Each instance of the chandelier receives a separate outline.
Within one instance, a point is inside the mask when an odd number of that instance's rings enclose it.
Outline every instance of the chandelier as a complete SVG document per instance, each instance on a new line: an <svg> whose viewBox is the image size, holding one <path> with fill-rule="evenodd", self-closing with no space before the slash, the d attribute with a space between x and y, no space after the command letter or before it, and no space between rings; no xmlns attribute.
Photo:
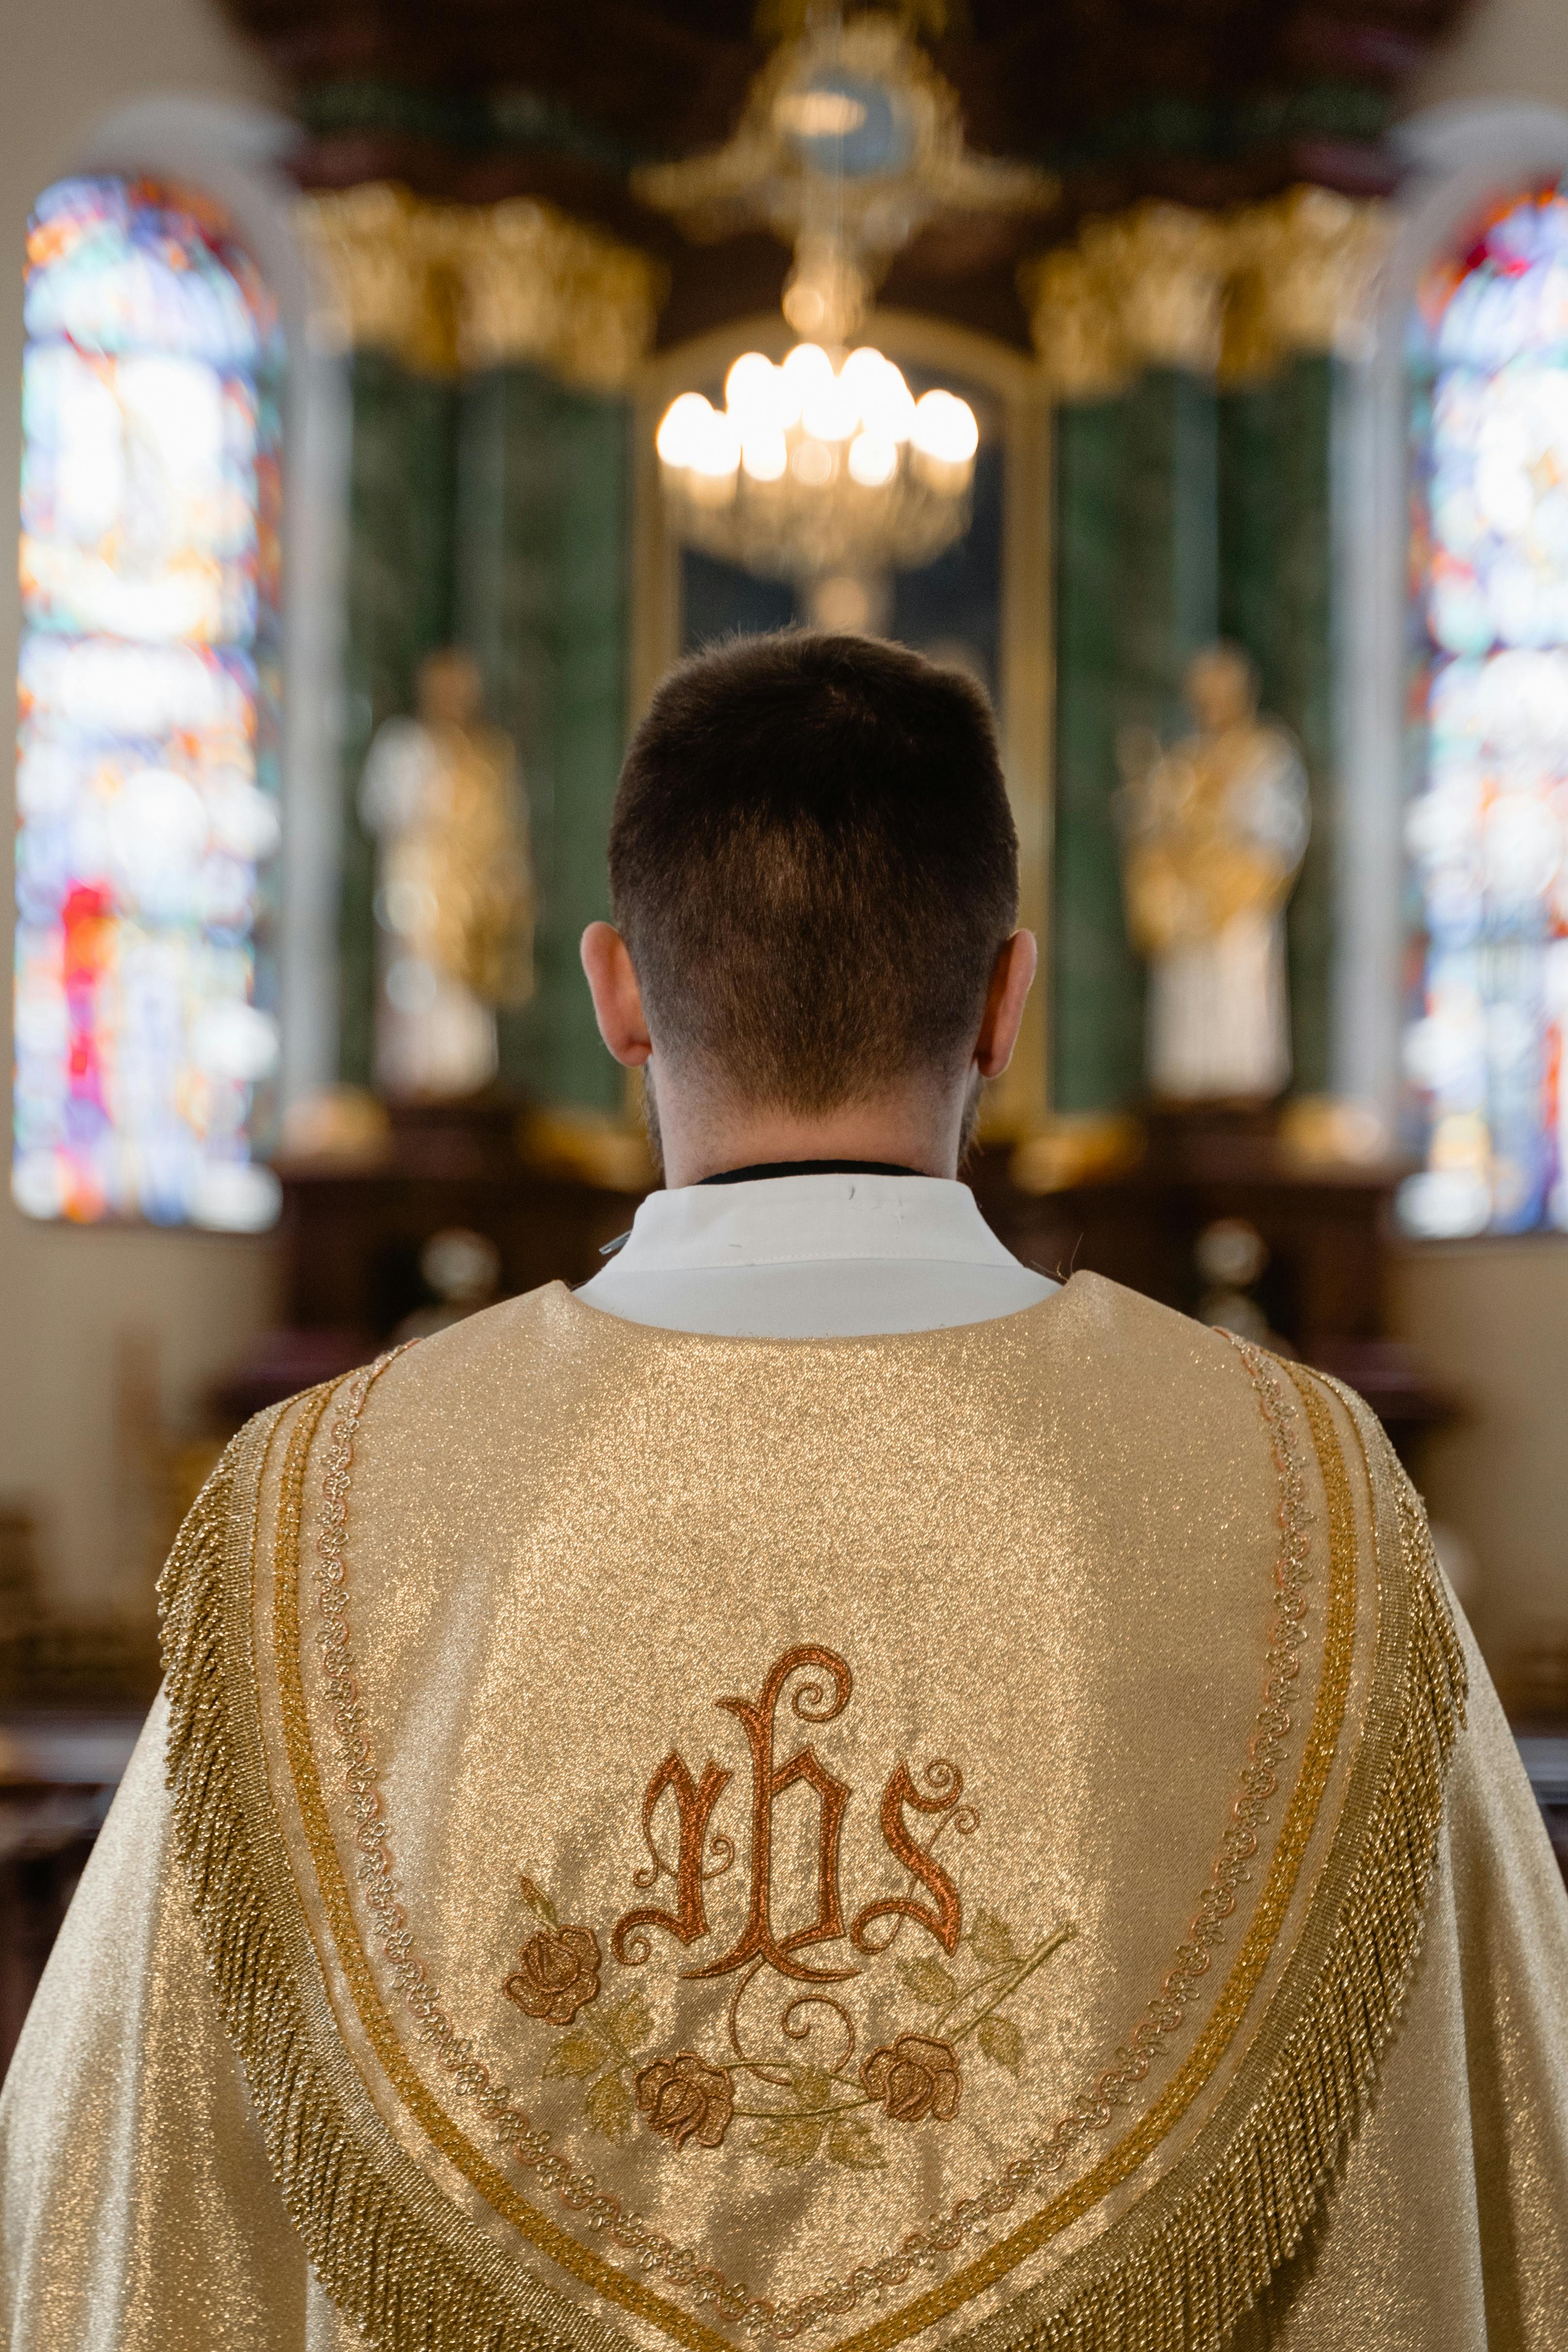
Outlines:
<svg viewBox="0 0 1568 2352"><path fill-rule="evenodd" d="M721 410L699 391L683 392L668 407L657 434L662 484L674 527L684 542L765 576L817 585L834 579L871 583L931 561L968 528L978 431L973 410L951 391L931 389L916 399L898 367L870 345L851 348L883 270L916 230L941 217L1037 208L1054 200L1054 184L1029 168L974 156L965 146L956 97L899 26L879 15L852 20L813 7L803 37L784 43L755 82L731 142L710 154L643 170L633 183L641 199L674 214L692 237L721 236L758 220L794 243L795 261L782 299L786 322L803 339L778 367L758 352L745 352L729 370Z"/></svg>
<svg viewBox="0 0 1568 2352"><path fill-rule="evenodd" d="M868 577L930 562L967 529L979 427L970 405L949 392L931 389L916 400L899 368L873 347L862 346L837 358L820 344L803 341L777 367L759 352L743 353L729 370L721 410L697 391L680 394L665 414L656 440L667 502L684 542L763 576L805 582L835 574Z"/></svg>

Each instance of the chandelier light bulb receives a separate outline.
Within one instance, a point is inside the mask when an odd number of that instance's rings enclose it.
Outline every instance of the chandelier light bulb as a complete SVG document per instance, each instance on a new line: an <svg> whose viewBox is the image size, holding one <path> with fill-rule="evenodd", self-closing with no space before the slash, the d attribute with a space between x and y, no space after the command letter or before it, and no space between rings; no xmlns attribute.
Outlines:
<svg viewBox="0 0 1568 2352"><path fill-rule="evenodd" d="M743 441L752 433L784 429L789 398L778 372L764 355L754 352L742 354L731 366L725 380L726 407L740 429Z"/></svg>
<svg viewBox="0 0 1568 2352"><path fill-rule="evenodd" d="M796 446L790 461L790 469L794 478L805 488L824 488L833 478L837 469L837 461L834 450L821 440L807 436Z"/></svg>
<svg viewBox="0 0 1568 2352"><path fill-rule="evenodd" d="M895 444L903 444L912 433L916 404L901 372L892 362L885 362L879 373L868 381L861 395L861 415L867 429Z"/></svg>
<svg viewBox="0 0 1568 2352"><path fill-rule="evenodd" d="M834 379L833 365L827 352L819 345L807 341L794 346L782 363L782 373L803 404L810 390L831 384Z"/></svg>
<svg viewBox="0 0 1568 2352"><path fill-rule="evenodd" d="M947 466L964 466L973 459L978 445L978 428L973 414L966 403L948 392L934 390L925 393L915 404L910 436L916 448L927 457Z"/></svg>
<svg viewBox="0 0 1568 2352"><path fill-rule="evenodd" d="M669 406L659 426L656 445L660 460L672 468L686 468L694 463L698 447L704 442L709 424L716 415L707 399L698 393L681 394Z"/></svg>
<svg viewBox="0 0 1568 2352"><path fill-rule="evenodd" d="M855 433L860 422L859 405L853 390L837 378L830 376L826 383L814 382L806 392L802 409L802 425L807 434L826 442L847 442Z"/></svg>
<svg viewBox="0 0 1568 2352"><path fill-rule="evenodd" d="M693 472L714 481L721 481L734 475L740 464L741 440L733 419L727 413L712 411L710 407L688 463Z"/></svg>
<svg viewBox="0 0 1568 2352"><path fill-rule="evenodd" d="M854 396L862 424L880 438L900 443L910 437L915 405L900 370L872 347L862 347L847 355L840 372L840 382Z"/></svg>
<svg viewBox="0 0 1568 2352"><path fill-rule="evenodd" d="M766 427L748 433L742 443L742 464L748 478L759 483L772 483L782 479L788 465L788 450L783 431Z"/></svg>
<svg viewBox="0 0 1568 2352"><path fill-rule="evenodd" d="M793 376L781 367L773 369L772 393L775 406L775 421L780 430L787 433L798 427L800 423L804 386L798 375Z"/></svg>
<svg viewBox="0 0 1568 2352"><path fill-rule="evenodd" d="M839 371L839 381L861 400L877 386L883 373L890 365L875 347L862 346L851 352L844 360Z"/></svg>
<svg viewBox="0 0 1568 2352"><path fill-rule="evenodd" d="M869 430L863 430L852 440L847 456L847 470L852 479L864 488L873 489L881 488L891 481L898 469L900 451L893 441Z"/></svg>

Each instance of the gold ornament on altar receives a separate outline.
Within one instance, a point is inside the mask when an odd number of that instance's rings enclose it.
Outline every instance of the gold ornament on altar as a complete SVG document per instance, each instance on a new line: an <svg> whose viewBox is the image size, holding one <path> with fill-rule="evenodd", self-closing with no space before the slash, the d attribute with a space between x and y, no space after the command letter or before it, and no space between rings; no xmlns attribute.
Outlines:
<svg viewBox="0 0 1568 2352"><path fill-rule="evenodd" d="M870 344L848 351L890 258L921 228L943 216L1037 210L1055 202L1058 184L1031 168L973 155L966 149L956 96L897 24L880 14L816 25L783 46L754 84L734 137L716 152L638 173L633 185L644 201L674 214L689 236L716 238L759 222L793 241L795 259L782 299L786 322L803 340L778 368L759 352L743 354L730 371L721 411L696 390L680 394L661 421L658 451L667 501L683 541L768 578L876 583L891 570L929 562L967 528L978 425L966 403L940 388L915 399L899 369Z"/></svg>
<svg viewBox="0 0 1568 2352"><path fill-rule="evenodd" d="M373 742L361 790L361 816L380 845L375 907L378 936L376 1074L382 1091L395 1097L458 1097L477 1092L497 1073L496 1009L521 1006L533 994L533 895L525 803L509 737L478 722L481 681L471 656L451 648L429 656L419 672L417 719L388 720Z"/></svg>
<svg viewBox="0 0 1568 2352"><path fill-rule="evenodd" d="M1285 728L1258 717L1257 674L1240 648L1218 643L1193 658L1184 686L1195 730L1167 750L1148 729L1124 730L1117 749L1126 781L1121 798L1127 928L1133 945L1150 966L1146 1066L1152 1093L1168 1100L1271 1099L1285 1088L1291 1072L1283 914L1306 847L1309 826L1306 774L1296 742Z"/></svg>

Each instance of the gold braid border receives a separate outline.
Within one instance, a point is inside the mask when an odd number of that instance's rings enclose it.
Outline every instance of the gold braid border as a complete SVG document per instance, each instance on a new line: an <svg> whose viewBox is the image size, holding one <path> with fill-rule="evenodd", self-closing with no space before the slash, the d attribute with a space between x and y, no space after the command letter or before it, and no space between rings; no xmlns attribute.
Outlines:
<svg viewBox="0 0 1568 2352"><path fill-rule="evenodd" d="M1427 1892L1440 1833L1447 1764L1464 1722L1468 1686L1463 1655L1441 1591L1423 1510L1377 1420L1356 1393L1327 1376L1285 1363L1306 1413L1325 1485L1331 1547L1354 1539L1353 1502L1325 1390L1338 1396L1352 1428L1366 1497L1378 1586L1377 1639L1359 1748L1335 1830L1297 1946L1241 2065L1191 2147L1155 2187L1089 2248L949 2347L951 2352L1216 2352L1298 2249L1369 2105L1380 2062L1400 2017L1424 1932Z"/></svg>
<svg viewBox="0 0 1568 2352"><path fill-rule="evenodd" d="M315 1765L299 1666L299 1531L304 1476L310 1440L321 1415L299 1422L288 1446L279 1507L273 1601L279 1698L295 1796L316 1864L318 1890L331 1929L335 1953L363 2032L396 2095L436 2147L497 2211L571 2275L641 2317L652 2321L691 2352L729 2352L729 2340L633 2277L601 2261L529 2200L448 2116L413 2065L377 1993L374 1973L357 1928L347 1881L341 1864ZM346 1511L346 1497L338 1497L328 1507Z"/></svg>
<svg viewBox="0 0 1568 2352"><path fill-rule="evenodd" d="M231 1443L184 1523L159 1585L171 1728L167 1752L175 1836L213 1987L245 2072L274 2175L318 2278L372 2345L442 2352L633 2352L626 2337L570 2306L466 2217L399 2143L374 2107L341 2038L303 1919L268 1786L258 1702L252 1611L258 1504L272 1442L284 1415L295 1412L287 1469L300 1468L334 1385L328 1384L257 1418Z"/></svg>
<svg viewBox="0 0 1568 2352"><path fill-rule="evenodd" d="M1337 1828L1296 1948L1247 2053L1192 2147L1099 2241L952 2345L958 2352L1213 2352L1298 2247L1366 2105L1382 2053L1397 2021L1419 1943L1442 1816L1445 1769L1465 1716L1464 1663L1436 1580L1420 1508L1368 1410L1340 1386L1291 1367L1325 1483L1333 1549L1355 1542L1353 1502L1325 1390L1336 1391L1352 1423L1365 1484L1379 1580L1376 1650L1361 1740ZM329 2293L374 2345L412 2352L537 2352L569 2342L598 2352L626 2352L626 2339L572 2306L462 2216L406 2154L376 2113L339 2040L302 1919L289 1920L289 1864L265 1790L251 1620L258 1496L281 1407L231 1444L183 1528L163 1580L175 1833L220 2005L242 2060L287 2206ZM298 1478L331 1391L303 1399L289 1447L287 1488ZM836 2352L877 2352L911 2331L905 2314L841 2339Z"/></svg>

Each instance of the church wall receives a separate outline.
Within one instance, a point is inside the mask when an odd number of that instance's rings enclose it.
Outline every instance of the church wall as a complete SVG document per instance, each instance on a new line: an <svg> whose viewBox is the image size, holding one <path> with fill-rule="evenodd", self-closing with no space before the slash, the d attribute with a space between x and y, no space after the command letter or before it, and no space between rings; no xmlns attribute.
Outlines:
<svg viewBox="0 0 1568 2352"><path fill-rule="evenodd" d="M1474 1586L1466 1598L1491 1668L1506 1685L1516 1684L1527 1653L1553 1652L1568 1681L1568 1446L1564 1444L1568 1318L1568 1241L1545 1236L1424 1245L1401 1252L1393 1271L1396 1328L1421 1349L1435 1380L1458 1398L1464 1415L1457 1426L1428 1440L1417 1468L1417 1480L1434 1517L1457 1529L1474 1556Z"/></svg>
<svg viewBox="0 0 1568 2352"><path fill-rule="evenodd" d="M1454 100L1491 98L1534 101L1545 105L1568 106L1568 27L1561 0L1480 0L1465 13L1456 32L1403 91L1402 112L1409 113Z"/></svg>
<svg viewBox="0 0 1568 2352"><path fill-rule="evenodd" d="M74 1231L24 1221L5 1197L0 1211L0 1495L37 1511L46 1571L58 1596L90 1606L133 1587L147 1567L130 1547L115 1440L116 1342L152 1339L160 1350L167 1408L179 1415L269 1310L273 1251L268 1243L179 1233ZM5 560L0 563L0 664L14 677L18 619L13 493L19 467L20 280L26 218L36 193L73 165L98 121L128 100L174 93L268 103L277 97L267 72L202 0L57 0L6 10L5 72L0 82L0 481L5 485ZM8 883L1 919L5 1034L10 1027L11 908ZM0 730L0 779L10 808L14 747L10 724Z"/></svg>

